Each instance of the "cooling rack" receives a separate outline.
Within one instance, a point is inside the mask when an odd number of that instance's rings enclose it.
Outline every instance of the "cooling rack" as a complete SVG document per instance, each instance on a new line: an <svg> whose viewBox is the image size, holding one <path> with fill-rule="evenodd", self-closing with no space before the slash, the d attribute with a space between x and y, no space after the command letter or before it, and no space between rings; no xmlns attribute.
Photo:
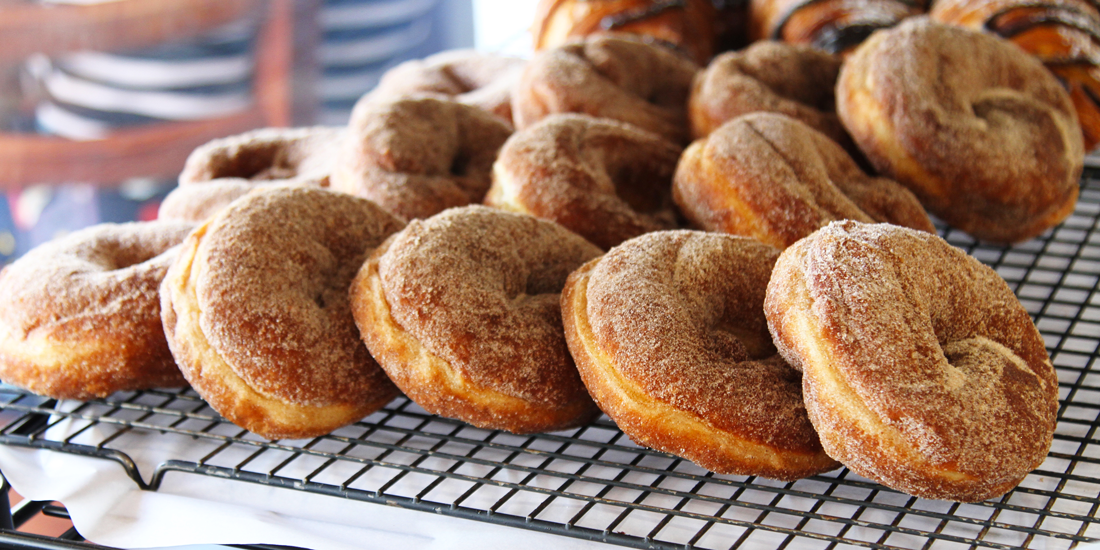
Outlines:
<svg viewBox="0 0 1100 550"><path fill-rule="evenodd" d="M637 446L605 418L581 429L523 437L479 428L428 414L403 397L356 424L309 441L266 441L223 420L190 390L127 392L87 403L52 402L9 387L0 387L0 444L98 457L120 463L136 485L155 492L168 472L221 478L226 483L254 483L506 525L637 548L723 549L728 548L1068 548L1100 538L1100 437L1100 369L1095 368L1100 340L1100 170L1090 168L1083 177L1081 198L1072 218L1038 239L1012 247L981 246L962 233L941 227L943 237L996 269L1017 293L1044 337L1060 380L1059 421L1051 452L1043 465L1005 496L973 505L918 499L878 485L844 469L789 483L751 477L715 475L681 459ZM175 442L186 451L143 472L131 457L136 449L150 441Z"/></svg>

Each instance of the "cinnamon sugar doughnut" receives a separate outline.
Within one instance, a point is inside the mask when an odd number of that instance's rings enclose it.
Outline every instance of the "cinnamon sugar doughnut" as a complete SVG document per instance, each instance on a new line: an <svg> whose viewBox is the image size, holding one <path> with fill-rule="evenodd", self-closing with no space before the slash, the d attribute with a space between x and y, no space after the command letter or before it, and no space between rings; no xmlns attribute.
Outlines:
<svg viewBox="0 0 1100 550"><path fill-rule="evenodd" d="M651 233L623 243L598 259L589 262L569 276L562 299L563 319L567 341L587 388L601 408L637 443L675 454L716 472L791 480L835 469L839 465L824 453L804 408L798 373L783 361L772 344L763 311L764 292L779 250L750 239L722 234L682 230Z"/></svg>
<svg viewBox="0 0 1100 550"><path fill-rule="evenodd" d="M448 208L481 202L490 185L490 170L499 150L512 131L511 127L498 117L478 108L453 101L423 97L381 101L360 100L354 108L349 125L349 136L341 149L332 178L332 188L372 200L391 213L407 219L426 218Z"/></svg>
<svg viewBox="0 0 1100 550"><path fill-rule="evenodd" d="M782 249L834 220L851 219L867 222L882 221L934 233L934 226L913 194L894 181L866 175L838 144L799 121L776 113L754 113L734 119L690 146L681 157L674 180L673 197L683 213L695 226L709 230L749 236Z"/></svg>
<svg viewBox="0 0 1100 550"><path fill-rule="evenodd" d="M781 113L804 122L839 143L848 145L851 141L836 114L834 88L842 61L840 57L807 46L771 41L760 41L741 51L724 53L718 56L695 77L688 103L688 111L693 138L705 136L726 122L744 114L761 111Z"/></svg>
<svg viewBox="0 0 1100 550"><path fill-rule="evenodd" d="M909 187L930 212L979 239L1003 243L1019 242L1035 236L1066 218L1074 210L1084 155L1080 126L1068 93L1040 62L1014 45L992 35L933 22L923 17L910 19L895 28L874 34L846 62L837 83L838 114L850 133L880 174Z"/></svg>
<svg viewBox="0 0 1100 550"><path fill-rule="evenodd" d="M686 106L692 79L699 68L696 64L663 47L651 44L630 35L596 35L536 53L524 69L513 95L513 117L517 129L527 128L550 114L573 112L623 121L660 135L675 143L685 143L691 139L687 121Z"/></svg>
<svg viewBox="0 0 1100 550"><path fill-rule="evenodd" d="M479 108L492 113L512 123L511 99L512 90L526 61L520 58L468 50L452 50L438 53L421 59L406 61L387 71L374 89L368 95L369 101L381 101L419 95L435 95Z"/></svg>
<svg viewBox="0 0 1100 550"><path fill-rule="evenodd" d="M327 186L339 144L344 138L345 132L343 128L317 126L294 128L264 128L213 140L195 149L189 156L179 177L179 185L188 185L226 179L238 181L292 183Z"/></svg>
<svg viewBox="0 0 1100 550"><path fill-rule="evenodd" d="M5 305L0 311L0 380L48 397L63 399L87 399L105 397L117 391L182 386L186 384L170 354L160 322L158 287L177 251L174 246L181 243L193 226L189 223L160 221L96 225L36 247L0 272L0 292Z"/></svg>
<svg viewBox="0 0 1100 550"><path fill-rule="evenodd" d="M568 273L601 252L598 248L553 222L478 206L450 209L427 220L414 221L378 249L357 275L350 291L354 315L368 348L397 386L415 402L431 412L465 421L480 427L523 433L558 430L585 424L599 413L585 390L566 347L561 324L560 293Z"/></svg>
<svg viewBox="0 0 1100 550"><path fill-rule="evenodd" d="M670 192L671 179L680 153L679 147L657 136L613 120L573 114L560 114L548 117L535 125L513 135L505 144L493 169L493 183L484 202L490 206L552 220L579 234L604 249L646 232L676 227L676 215Z"/></svg>
<svg viewBox="0 0 1100 550"><path fill-rule="evenodd" d="M166 195L158 207L157 219L189 221L195 223L201 223L237 199L259 187L273 184L261 183L233 178L227 178L202 183L201 185L188 185L178 186Z"/></svg>
<svg viewBox="0 0 1100 550"><path fill-rule="evenodd" d="M184 377L213 408L236 424L267 439L315 437L362 418L397 395L397 391L360 343L347 298L347 287L367 256L385 237L401 228L402 223L367 200L313 187L289 186L260 189L232 203L194 231L184 243L179 257L169 270L161 289L164 330Z"/></svg>
<svg viewBox="0 0 1100 550"><path fill-rule="evenodd" d="M936 236L885 224L871 225L848 221L834 223L787 249L779 259L768 288L764 311L780 354L803 372L802 385L809 415L827 453L861 475L919 497L972 502L998 496L1012 488L1043 461L1052 443L1058 404L1057 378L1037 328L1005 282L991 269Z"/></svg>

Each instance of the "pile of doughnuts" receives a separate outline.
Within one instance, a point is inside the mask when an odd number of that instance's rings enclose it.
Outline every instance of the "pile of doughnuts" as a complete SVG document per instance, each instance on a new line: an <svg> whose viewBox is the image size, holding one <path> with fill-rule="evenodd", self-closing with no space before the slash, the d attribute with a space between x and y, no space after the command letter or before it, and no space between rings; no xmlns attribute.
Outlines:
<svg viewBox="0 0 1100 550"><path fill-rule="evenodd" d="M93 228L38 248L0 272L0 294L11 306L0 313L0 379L57 399L90 399L118 391L188 384L227 420L266 438L309 438L357 421L402 393L428 411L484 428L526 433L576 428L605 413L638 443L685 458L715 472L794 480L843 466L886 485L921 497L973 501L1002 495L1042 463L1051 444L1057 409L1057 380L1040 334L1001 277L937 236L928 212L982 240L1008 244L1035 237L1063 220L1073 209L1085 151L1071 96L1041 63L1001 38L917 17L875 33L843 58L802 45L765 41L717 57L691 46L694 59L645 36L601 32L547 46L527 60L456 51L396 67L356 105L347 128L266 129L217 140L195 150L155 222ZM554 36L567 35L558 2L552 4Z"/></svg>

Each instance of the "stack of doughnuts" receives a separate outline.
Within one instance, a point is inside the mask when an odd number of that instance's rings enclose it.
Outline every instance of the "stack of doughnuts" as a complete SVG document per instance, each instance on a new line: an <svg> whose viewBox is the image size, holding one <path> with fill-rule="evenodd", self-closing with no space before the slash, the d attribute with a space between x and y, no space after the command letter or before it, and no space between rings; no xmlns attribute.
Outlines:
<svg viewBox="0 0 1100 550"><path fill-rule="evenodd" d="M1038 61L1001 38L912 16L839 55L769 40L717 58L671 35L648 39L615 32L588 33L557 43L574 28L565 15L626 2L544 2L546 45L528 61L455 52L399 66L357 104L347 128L267 129L217 140L194 151L157 223L99 227L41 247L0 273L0 297L17 306L0 311L0 379L55 398L90 399L116 391L189 384L222 416L267 439L314 437L358 420L402 393L429 411L485 428L526 433L576 428L604 412L638 443L686 458L716 472L793 480L845 465L859 474L920 497L970 501L1002 495L1042 462L1051 444L1057 407L1057 380L1041 338L1027 313L998 275L939 238L926 210L981 240L1010 244L1040 235L1072 212L1085 151L1072 97ZM688 2L674 15L684 22L716 6ZM784 14L768 36L787 33L798 14ZM640 19L613 28L656 34ZM912 5L885 3L884 14L907 15Z"/></svg>

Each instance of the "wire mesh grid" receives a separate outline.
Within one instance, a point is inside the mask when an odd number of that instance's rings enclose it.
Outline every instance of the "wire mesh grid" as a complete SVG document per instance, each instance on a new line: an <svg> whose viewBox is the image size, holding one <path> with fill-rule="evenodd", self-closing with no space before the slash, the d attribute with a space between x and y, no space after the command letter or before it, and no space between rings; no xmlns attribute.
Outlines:
<svg viewBox="0 0 1100 550"><path fill-rule="evenodd" d="M308 441L266 441L223 420L191 390L128 392L85 403L48 401L13 388L0 386L0 443L100 457L118 461L141 488L156 490L169 472L211 476L378 503L640 548L1067 548L1100 538L1100 437L1100 371L1094 371L1100 339L1100 171L1090 170L1082 180L1082 194L1074 216L1041 238L1013 247L982 246L960 232L941 228L943 237L996 269L1015 291L1043 334L1060 379L1059 421L1052 450L1044 464L1004 497L970 505L914 498L842 470L789 483L753 477L716 475L675 457L636 446L607 419L567 432L521 436L485 430L429 414L402 397L356 424ZM144 470L131 456L151 444L172 449L172 457Z"/></svg>

